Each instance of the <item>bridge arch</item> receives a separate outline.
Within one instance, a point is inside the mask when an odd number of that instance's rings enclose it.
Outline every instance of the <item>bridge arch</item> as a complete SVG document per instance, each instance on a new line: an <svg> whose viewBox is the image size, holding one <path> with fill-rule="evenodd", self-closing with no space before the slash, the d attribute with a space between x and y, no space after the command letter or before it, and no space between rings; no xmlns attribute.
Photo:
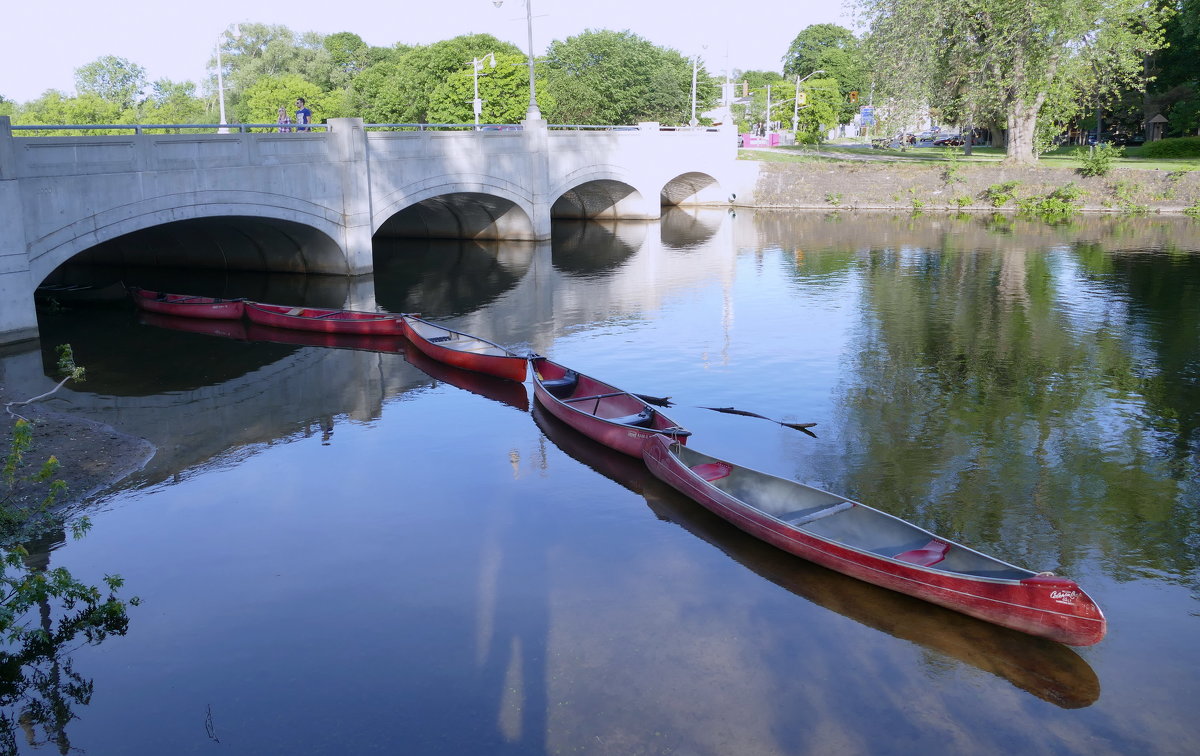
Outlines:
<svg viewBox="0 0 1200 756"><path fill-rule="evenodd" d="M599 165L572 173L551 190L549 196L554 198L550 211L551 218L590 219L653 219L659 217L659 204L648 199L654 195L645 190L644 182L639 181L628 172L614 165Z"/></svg>
<svg viewBox="0 0 1200 756"><path fill-rule="evenodd" d="M86 251L93 258L108 248L108 254L123 254L126 262L143 264L147 255L155 255L155 249L136 251L131 244L143 232L161 242L169 242L184 230L201 231L226 242L213 256L192 255L184 259L164 255L150 264L173 266L226 267L234 269L347 275L351 268L342 244L343 228L324 208L314 204L278 195L226 191L191 193L186 201L170 195L105 210L64 226L30 244L29 251L31 280L39 283L59 266ZM261 244L250 244L244 230L252 224L269 236L280 242L269 251Z"/></svg>
<svg viewBox="0 0 1200 756"><path fill-rule="evenodd" d="M373 234L383 236L439 238L533 240L537 238L534 222L533 202L528 193L505 181L488 177L442 175L411 186L403 187L387 195L381 208L374 213L372 221Z"/></svg>
<svg viewBox="0 0 1200 756"><path fill-rule="evenodd" d="M727 204L729 197L716 178L708 173L699 171L689 171L676 176L665 183L660 192L660 201L663 206L698 205Z"/></svg>

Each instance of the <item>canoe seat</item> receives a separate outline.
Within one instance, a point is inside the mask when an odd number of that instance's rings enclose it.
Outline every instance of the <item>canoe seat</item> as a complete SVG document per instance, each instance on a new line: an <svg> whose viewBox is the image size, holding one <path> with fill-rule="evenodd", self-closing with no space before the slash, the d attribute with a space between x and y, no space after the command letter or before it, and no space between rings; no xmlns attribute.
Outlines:
<svg viewBox="0 0 1200 756"><path fill-rule="evenodd" d="M561 397L570 393L574 388L578 380L578 374L572 370L568 370L561 378L546 380L541 381L542 385L548 392L557 397Z"/></svg>
<svg viewBox="0 0 1200 756"><path fill-rule="evenodd" d="M284 314L291 316L298 316L302 314L304 308L297 307L293 307Z"/></svg>
<svg viewBox="0 0 1200 756"><path fill-rule="evenodd" d="M697 465L689 468L706 481L711 482L728 476L732 470L732 466L723 462L714 462Z"/></svg>
<svg viewBox="0 0 1200 756"><path fill-rule="evenodd" d="M603 418L610 422L632 426L644 426L650 423L654 416L654 410L648 407L637 413L621 417Z"/></svg>
<svg viewBox="0 0 1200 756"><path fill-rule="evenodd" d="M933 539L922 548L906 551L896 555L892 558L920 566L932 566L942 561L945 557L950 545L938 539Z"/></svg>

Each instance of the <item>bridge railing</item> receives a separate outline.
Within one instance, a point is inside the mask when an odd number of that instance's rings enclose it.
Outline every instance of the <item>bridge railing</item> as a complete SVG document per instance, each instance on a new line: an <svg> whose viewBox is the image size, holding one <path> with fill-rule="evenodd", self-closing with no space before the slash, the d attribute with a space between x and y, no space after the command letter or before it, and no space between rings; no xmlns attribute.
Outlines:
<svg viewBox="0 0 1200 756"><path fill-rule="evenodd" d="M121 134L127 133L142 134L148 132L203 133L247 133L255 131L275 131L282 126L277 123L269 124L80 124L10 125L14 136L51 136L59 134L43 134L37 132L61 132L65 131L80 132L79 134L68 134L67 136L82 135L86 133ZM309 131L329 131L327 124L311 124L304 128ZM292 132L299 128L295 125L289 125Z"/></svg>
<svg viewBox="0 0 1200 756"><path fill-rule="evenodd" d="M84 135L88 133L108 135L132 132L137 135L149 132L200 133L245 133L286 131L297 132L302 129L294 124L262 123L244 123L240 124L76 124L10 125L14 136L54 136L58 132L77 132L67 136ZM519 124L385 123L367 123L362 126L369 131L471 131L487 132L519 131L524 128ZM549 124L548 128L555 130L592 131L642 131L641 127L634 125ZM655 130L667 132L719 132L720 127L694 126L657 126ZM303 128L305 132L324 132L330 129L329 124L311 124Z"/></svg>

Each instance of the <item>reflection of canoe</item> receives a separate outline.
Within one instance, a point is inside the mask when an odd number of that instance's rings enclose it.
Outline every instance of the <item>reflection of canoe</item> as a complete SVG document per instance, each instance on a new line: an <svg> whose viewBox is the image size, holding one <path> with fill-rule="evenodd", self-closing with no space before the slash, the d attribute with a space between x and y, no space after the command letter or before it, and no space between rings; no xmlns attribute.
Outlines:
<svg viewBox="0 0 1200 756"><path fill-rule="evenodd" d="M351 334L305 331L266 326L251 322L246 325L246 336L248 340L273 343L391 353L399 353L403 351L403 338L397 335Z"/></svg>
<svg viewBox="0 0 1200 756"><path fill-rule="evenodd" d="M1064 708L1083 708L1097 701L1101 684L1093 670L1076 652L1060 644L1004 628L845 576L782 551L742 532L653 477L644 464L586 438L535 404L532 410L534 420L545 436L566 454L643 497L656 516L665 521L675 523L765 579L806 600L873 629L929 649L1003 679L1041 699Z"/></svg>
<svg viewBox="0 0 1200 756"><path fill-rule="evenodd" d="M404 351L406 360L412 365L436 380L515 408L523 412L529 409L529 396L523 383L496 377L482 373L460 369L432 359L410 343Z"/></svg>
<svg viewBox="0 0 1200 756"><path fill-rule="evenodd" d="M240 320L193 318L161 314L153 312L143 312L139 314L139 322L159 328L202 334L244 341L247 337L246 324Z"/></svg>
<svg viewBox="0 0 1200 756"><path fill-rule="evenodd" d="M304 307L246 302L245 313L252 323L280 328L325 333L371 335L402 335L402 329L397 317L386 313Z"/></svg>
<svg viewBox="0 0 1200 756"><path fill-rule="evenodd" d="M244 300L215 298L152 291L130 286L129 293L135 304L142 310L168 315L196 318L221 319L237 319L242 317L244 308Z"/></svg>
<svg viewBox="0 0 1200 756"><path fill-rule="evenodd" d="M1059 643L1001 627L857 580L788 554L742 532L655 479L642 490L649 506L662 519L677 523L686 530L713 545L753 572L805 599L863 625L935 651L1003 679L1037 697L1066 709L1081 708L1094 704L1100 694L1100 682L1093 669L1075 651Z"/></svg>
<svg viewBox="0 0 1200 756"><path fill-rule="evenodd" d="M616 450L632 456L640 456L642 446L647 439L662 437L684 443L690 432L680 427L672 420L636 396L541 357L531 360L535 397L549 412L588 437Z"/></svg>
<svg viewBox="0 0 1200 756"><path fill-rule="evenodd" d="M430 358L455 367L516 381L524 381L527 373L527 359L493 342L432 323L410 315L405 315L401 317L406 336L415 347Z"/></svg>
<svg viewBox="0 0 1200 756"><path fill-rule="evenodd" d="M848 575L1007 627L1072 645L1091 645L1103 638L1107 623L1100 609L1073 580L1028 571L947 540L883 512L824 491L729 463L659 438L646 443L643 456L651 471L659 478L743 530L786 551Z"/></svg>
<svg viewBox="0 0 1200 756"><path fill-rule="evenodd" d="M126 287L119 280L102 286L91 284L43 284L35 289L35 298L46 301L52 300L61 303L104 303L121 301L127 294Z"/></svg>

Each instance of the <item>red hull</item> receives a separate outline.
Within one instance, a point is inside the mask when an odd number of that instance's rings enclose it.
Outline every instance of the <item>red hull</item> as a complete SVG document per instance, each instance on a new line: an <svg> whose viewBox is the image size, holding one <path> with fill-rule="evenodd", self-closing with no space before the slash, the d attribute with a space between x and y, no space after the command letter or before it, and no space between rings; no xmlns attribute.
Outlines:
<svg viewBox="0 0 1200 756"><path fill-rule="evenodd" d="M254 302L246 302L245 315L254 323L273 327L321 333L364 335L402 335L403 331L397 316L381 313L356 312L356 311L273 305Z"/></svg>
<svg viewBox="0 0 1200 756"><path fill-rule="evenodd" d="M181 317L215 319L241 319L244 311L244 300L238 299L233 300L166 293L146 290L131 286L128 291L136 306L145 311Z"/></svg>
<svg viewBox="0 0 1200 756"><path fill-rule="evenodd" d="M642 456L642 447L648 440L660 438L685 443L690 433L637 397L585 375L570 370L561 365L539 357L531 362L535 397L550 413L584 435L614 450L636 457ZM650 419L639 425L628 424L620 421L645 412L650 412ZM553 383L562 381L569 376L574 376L574 382L569 391L556 391Z"/></svg>
<svg viewBox="0 0 1200 756"><path fill-rule="evenodd" d="M172 330L188 332L239 340L247 340L245 321L239 320L185 318L150 312L144 312L139 315L140 322L156 327Z"/></svg>
<svg viewBox="0 0 1200 756"><path fill-rule="evenodd" d="M976 577L912 564L816 536L766 514L712 485L677 458L666 439L655 439L645 444L643 457L654 475L742 530L785 551L844 574L1002 626L1074 646L1092 645L1104 638L1107 623L1100 609L1073 580L1027 572L1019 580Z"/></svg>
<svg viewBox="0 0 1200 756"><path fill-rule="evenodd" d="M462 369L520 382L525 380L527 373L527 358L516 354L493 342L449 329L409 315L401 316L405 336L418 350L433 360Z"/></svg>

